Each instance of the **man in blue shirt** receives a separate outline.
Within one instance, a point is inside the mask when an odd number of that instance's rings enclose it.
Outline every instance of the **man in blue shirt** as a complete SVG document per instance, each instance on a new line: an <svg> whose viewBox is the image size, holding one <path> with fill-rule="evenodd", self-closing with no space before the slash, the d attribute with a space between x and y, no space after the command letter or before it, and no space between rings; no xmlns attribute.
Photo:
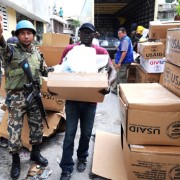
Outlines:
<svg viewBox="0 0 180 180"><path fill-rule="evenodd" d="M115 62L115 66L117 70L117 75L114 88L113 89L111 92L115 94L117 94L117 85L120 83L127 83L128 73L128 69L131 63L132 61L133 63L133 48L131 40L127 35L126 29L123 27L121 27L118 31L118 36L120 40L120 42L116 53Z"/></svg>

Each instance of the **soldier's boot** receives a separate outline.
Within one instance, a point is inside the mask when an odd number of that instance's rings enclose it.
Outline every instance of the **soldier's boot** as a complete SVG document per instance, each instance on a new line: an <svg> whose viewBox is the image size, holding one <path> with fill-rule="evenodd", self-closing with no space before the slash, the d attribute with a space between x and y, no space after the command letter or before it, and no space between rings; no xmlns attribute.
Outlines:
<svg viewBox="0 0 180 180"><path fill-rule="evenodd" d="M14 154L12 156L12 161L11 174L11 178L14 179L18 179L18 178L20 174L20 158L18 153Z"/></svg>
<svg viewBox="0 0 180 180"><path fill-rule="evenodd" d="M34 161L38 164L44 167L46 167L48 164L48 160L45 158L40 154L40 150L38 146L39 145L33 145L32 147L32 151L30 156L30 160Z"/></svg>

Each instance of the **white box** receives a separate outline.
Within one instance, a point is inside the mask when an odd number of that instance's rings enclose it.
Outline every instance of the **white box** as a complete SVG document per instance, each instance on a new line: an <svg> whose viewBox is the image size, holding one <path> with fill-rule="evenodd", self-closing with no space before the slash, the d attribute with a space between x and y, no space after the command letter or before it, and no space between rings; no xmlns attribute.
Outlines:
<svg viewBox="0 0 180 180"><path fill-rule="evenodd" d="M164 72L165 62L166 62L165 58L159 59L144 59L141 55L140 60L140 65L145 69L147 73L160 73Z"/></svg>

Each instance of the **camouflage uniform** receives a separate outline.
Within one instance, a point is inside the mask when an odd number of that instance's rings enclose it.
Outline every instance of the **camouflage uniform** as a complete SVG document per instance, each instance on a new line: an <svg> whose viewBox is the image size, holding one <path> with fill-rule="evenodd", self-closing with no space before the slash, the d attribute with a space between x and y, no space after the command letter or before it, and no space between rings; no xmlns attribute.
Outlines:
<svg viewBox="0 0 180 180"><path fill-rule="evenodd" d="M46 67L43 59L36 47L32 43L31 49L28 53L19 42L18 44L7 46L3 49L4 53L4 60L5 76L6 80L5 87L7 93L6 102L8 110L8 123L9 141L9 145L10 153L13 154L17 152L21 147L21 134L23 123L23 118L25 114L27 114L30 131L30 144L39 144L42 140L42 134L43 125L41 116L39 108L35 100L33 100L31 104L27 106L26 100L28 96L28 92L24 88L24 84L28 84L29 80L23 70L20 66L19 63L27 57L34 79L38 79L40 81L40 85L42 81L41 78L42 75L47 75Z"/></svg>

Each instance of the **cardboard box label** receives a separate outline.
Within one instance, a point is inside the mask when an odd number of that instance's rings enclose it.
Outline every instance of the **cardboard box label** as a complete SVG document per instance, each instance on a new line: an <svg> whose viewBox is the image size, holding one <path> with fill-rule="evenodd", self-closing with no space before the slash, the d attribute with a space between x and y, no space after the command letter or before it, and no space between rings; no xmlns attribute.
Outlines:
<svg viewBox="0 0 180 180"><path fill-rule="evenodd" d="M160 76L162 76L161 79L161 84L164 86L170 91L179 97L180 97L180 67L172 64L168 62L166 62L165 65L164 73Z"/></svg>
<svg viewBox="0 0 180 180"><path fill-rule="evenodd" d="M159 42L146 42L142 43L139 43L139 52L141 56L145 59L159 59L164 57L165 56L164 51L164 47L163 43Z"/></svg>
<svg viewBox="0 0 180 180"><path fill-rule="evenodd" d="M167 33L166 50L166 56L165 54L166 59L173 63L174 64L178 66L180 66L180 57L179 59L180 55L180 28L176 29L168 29Z"/></svg>
<svg viewBox="0 0 180 180"><path fill-rule="evenodd" d="M164 72L164 68L166 60L164 59L144 59L141 55L140 60L140 65L149 73L160 73Z"/></svg>

